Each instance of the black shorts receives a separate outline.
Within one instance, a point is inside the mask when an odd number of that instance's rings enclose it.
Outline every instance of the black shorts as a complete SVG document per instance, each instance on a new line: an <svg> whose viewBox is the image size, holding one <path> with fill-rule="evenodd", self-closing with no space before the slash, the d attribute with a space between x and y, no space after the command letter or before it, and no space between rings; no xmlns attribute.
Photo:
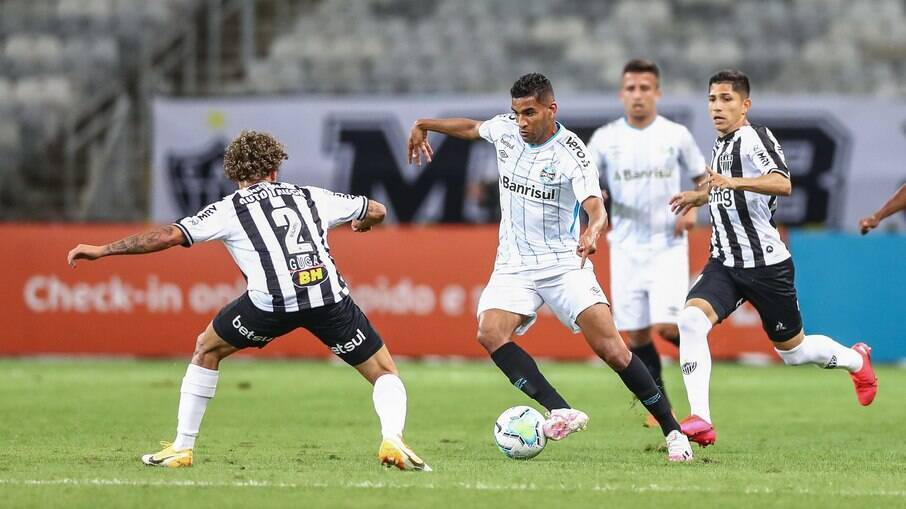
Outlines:
<svg viewBox="0 0 906 509"><path fill-rule="evenodd" d="M700 298L710 303L718 317L718 323L722 321L745 301L749 301L759 313L764 330L772 341L779 342L791 339L802 330L802 321L794 281L794 266L791 258L770 266L751 268L734 268L725 266L719 261L712 258L707 263L701 275L688 294L687 299Z"/></svg>
<svg viewBox="0 0 906 509"><path fill-rule="evenodd" d="M382 339L352 298L347 296L339 302L311 309L289 312L271 312L261 310L254 305L248 295L244 294L223 308L213 320L214 331L229 344L237 348L257 347L261 349L273 340L298 328L304 328L313 334L345 362L354 366L366 361L384 345Z"/></svg>

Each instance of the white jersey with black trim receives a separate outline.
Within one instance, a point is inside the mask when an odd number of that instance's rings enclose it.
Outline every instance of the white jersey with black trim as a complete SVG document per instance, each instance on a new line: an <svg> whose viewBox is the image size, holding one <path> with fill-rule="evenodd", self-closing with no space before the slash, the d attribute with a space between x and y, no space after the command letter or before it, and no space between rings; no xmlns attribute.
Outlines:
<svg viewBox="0 0 906 509"><path fill-rule="evenodd" d="M790 255L773 221L773 214L776 209L778 197L746 191L711 188L709 203L712 225L711 256L729 267L744 268L761 267L778 263L788 259ZM725 176L753 178L772 173L778 173L789 179L790 177L781 146L769 129L763 126L743 125L738 130L716 139L712 153L712 169Z"/></svg>
<svg viewBox="0 0 906 509"><path fill-rule="evenodd" d="M352 196L314 187L303 187L281 182L262 182L233 193L205 207L195 215L181 219L174 224L184 232L187 247L199 242L215 240L222 241L247 280L248 293L253 303L261 310L290 312L319 307L340 301L350 293L330 254L326 230L351 220L365 218L369 200L363 196Z"/></svg>
<svg viewBox="0 0 906 509"><path fill-rule="evenodd" d="M673 231L677 217L670 210L669 199L682 190L682 176L694 179L705 174L705 159L688 129L684 126L658 115L649 125L641 129L635 128L623 117L601 127L594 132L588 144L591 157L598 165L604 185L609 189L611 230L608 235L608 241L628 248L645 247L659 249L687 243L686 236L677 237Z"/></svg>
<svg viewBox="0 0 906 509"><path fill-rule="evenodd" d="M597 166L588 156L588 150L578 136L558 123L556 134L540 145L529 144L522 139L514 115L504 113L482 123L479 129L479 136L494 144L497 157L501 211L501 220L495 270L543 266L575 261L580 230L579 217L580 203L589 197L601 195Z"/></svg>

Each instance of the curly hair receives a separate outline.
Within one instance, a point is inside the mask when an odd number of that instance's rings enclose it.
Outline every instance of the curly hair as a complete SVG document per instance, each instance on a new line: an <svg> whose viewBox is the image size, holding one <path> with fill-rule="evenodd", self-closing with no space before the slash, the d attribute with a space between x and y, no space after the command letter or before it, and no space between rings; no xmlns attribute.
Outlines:
<svg viewBox="0 0 906 509"><path fill-rule="evenodd" d="M539 101L548 100L553 100L554 96L554 92L551 82L543 74L537 73L531 73L522 76L512 85L510 92L512 98L533 97Z"/></svg>
<svg viewBox="0 0 906 509"><path fill-rule="evenodd" d="M253 181L265 179L270 172L278 170L283 160L288 159L284 146L275 138L267 133L260 133L253 130L243 130L226 148L223 165L225 176L234 182Z"/></svg>

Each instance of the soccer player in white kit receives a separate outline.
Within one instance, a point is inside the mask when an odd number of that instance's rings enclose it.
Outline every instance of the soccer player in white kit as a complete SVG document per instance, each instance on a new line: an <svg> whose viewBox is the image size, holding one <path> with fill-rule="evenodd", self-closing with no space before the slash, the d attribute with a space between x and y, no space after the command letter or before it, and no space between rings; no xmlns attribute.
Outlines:
<svg viewBox="0 0 906 509"><path fill-rule="evenodd" d="M616 326L628 338L631 352L643 361L666 398L666 392L662 378L660 358L651 337L652 330L666 340L679 345L678 317L689 289L689 268L687 231L694 226L696 209L692 209L677 218L670 210L669 199L681 190L684 175L699 185L707 176L704 158L687 128L657 114L657 102L661 95L658 66L649 60L637 59L628 62L623 69L620 98L624 106L624 116L595 130L588 144L591 159L597 163L611 201L611 230L608 235L610 249L611 295ZM653 428L657 423L648 414L646 425Z"/></svg>
<svg viewBox="0 0 906 509"><path fill-rule="evenodd" d="M562 323L575 333L581 331L594 352L606 362L657 419L666 438L669 461L690 461L693 455L687 438L682 434L669 405L641 360L627 349L613 323L607 300L586 257L596 252L596 241L606 224L597 168L580 138L556 121L557 105L549 79L534 72L519 78L511 89L511 112L483 122L469 119L419 119L411 129L408 146L409 161L420 165L422 155L430 161L433 151L426 136L430 130L469 141L483 139L494 144L498 162L501 215L499 243L494 270L478 302L478 340L514 386L550 411L543 428L546 435L556 441L587 426L588 415L571 407L541 373L535 361L513 341L514 334L524 334L536 318L537 309L546 302ZM580 236L579 207L587 212L590 221Z"/></svg>
<svg viewBox="0 0 906 509"><path fill-rule="evenodd" d="M718 134L712 153L712 166L704 189L679 193L670 200L676 213L685 213L688 207L709 205L712 223L711 256L700 277L689 291L685 308L680 315L680 362L692 414L682 421L682 429L690 439L705 447L716 442L716 433L711 419L709 397L711 360L707 336L713 325L725 319L744 301L749 301L759 313L763 327L779 356L788 365L812 364L827 369L845 369L851 376L859 403L867 407L874 400L878 386L870 358L871 348L864 343L856 343L851 349L823 334L805 334L795 288L793 260L772 220L778 197L791 195L792 185L781 146L768 128L748 123L747 114L751 105L749 78L737 69L717 72L709 81L709 112Z"/></svg>
<svg viewBox="0 0 906 509"><path fill-rule="evenodd" d="M177 418L176 440L162 443L164 450L141 456L145 465L174 468L191 467L194 461L194 447L205 411L218 386L220 361L245 347L263 348L273 340L298 328L306 328L373 385L373 404L380 421L383 439L377 456L383 465L404 470L431 471L430 467L413 452L402 438L407 409L406 391L387 346L354 301L328 249L327 230L348 223L355 232L366 232L385 218L385 206L364 196L355 196L277 181L279 166L287 156L282 145L269 134L244 130L227 148L224 157L224 174L240 188L226 197L203 208L198 214L101 246L80 244L70 251L66 261L75 268L77 260L94 260L106 256L150 253L181 245L189 247L199 242L221 240L248 281L248 290L223 308L197 338L193 356L182 381Z"/></svg>

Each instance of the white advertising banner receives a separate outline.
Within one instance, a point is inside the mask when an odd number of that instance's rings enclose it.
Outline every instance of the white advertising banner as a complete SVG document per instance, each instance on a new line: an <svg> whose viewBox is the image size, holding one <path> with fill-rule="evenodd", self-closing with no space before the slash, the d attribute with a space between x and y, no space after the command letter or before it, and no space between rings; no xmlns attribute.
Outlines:
<svg viewBox="0 0 906 509"><path fill-rule="evenodd" d="M180 99L158 98L153 105L153 151L152 220L166 222L192 213L234 189L222 176L222 158L225 145L244 128L270 132L285 144L290 158L283 163L280 180L369 196L386 204L393 222L493 222L496 199L487 191L496 189L496 159L490 144L449 139L436 135L431 139L436 152L434 163L422 168L406 164L406 138L413 121L420 117L457 116L484 119L509 110L510 98L505 94L490 96L373 97L312 97ZM750 117L753 122L769 126L782 144L794 181L794 195L781 199L776 219L786 225L824 225L855 231L858 219L876 210L906 179L906 103L856 98L828 97L754 98ZM622 115L622 106L615 97L558 97L558 119L586 141L597 127ZM659 104L659 113L688 126L708 160L715 135L703 96L663 99ZM906 230L906 217L891 218L884 229Z"/></svg>

